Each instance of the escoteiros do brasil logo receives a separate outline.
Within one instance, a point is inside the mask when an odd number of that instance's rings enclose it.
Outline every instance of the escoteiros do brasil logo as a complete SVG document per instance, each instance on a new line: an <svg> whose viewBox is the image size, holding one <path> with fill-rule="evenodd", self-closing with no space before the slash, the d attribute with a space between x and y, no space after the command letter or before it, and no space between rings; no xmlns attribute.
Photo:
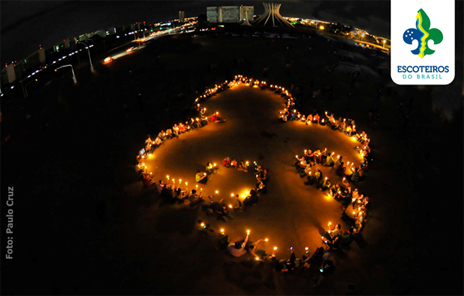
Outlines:
<svg viewBox="0 0 464 296"><path fill-rule="evenodd" d="M428 16L422 8L418 12L416 18L416 28L411 28L405 31L403 37L404 42L408 44L412 44L414 39L418 41L418 47L414 50L410 51L415 55L417 55L421 58L424 58L424 56L434 54L435 50L430 49L427 44L428 40L433 40L435 44L439 44L443 41L443 36L442 32L438 29L434 28L430 30L430 20Z"/></svg>
<svg viewBox="0 0 464 296"><path fill-rule="evenodd" d="M417 85L434 84L449 84L454 78L454 25L454 1L412 0L405 1L399 0L391 0L391 45L391 75L394 82L398 84L413 84Z"/></svg>
<svg viewBox="0 0 464 296"><path fill-rule="evenodd" d="M438 29L434 28L430 29L431 23L429 17L421 7L416 16L416 28L408 28L403 34L403 41L407 44L412 45L414 40L418 41L417 49L411 50L412 54L416 55L422 59L427 55L432 55L435 51L428 46L428 41L432 40L435 45L440 44L443 40L443 33ZM442 79L441 73L449 73L449 66L438 65L416 65L410 66L398 66L398 73L416 73L416 79ZM412 79L412 74L403 74L403 79Z"/></svg>

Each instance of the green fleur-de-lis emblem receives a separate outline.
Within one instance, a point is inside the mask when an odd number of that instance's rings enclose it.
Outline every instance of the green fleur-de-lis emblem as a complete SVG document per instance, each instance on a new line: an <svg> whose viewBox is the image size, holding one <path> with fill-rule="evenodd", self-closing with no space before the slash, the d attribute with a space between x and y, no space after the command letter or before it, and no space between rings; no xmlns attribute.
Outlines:
<svg viewBox="0 0 464 296"><path fill-rule="evenodd" d="M418 47L410 52L422 58L426 55L431 55L436 51L429 48L427 44L428 40L433 40L435 44L441 43L443 39L443 33L438 29L434 28L430 30L430 19L422 8L421 8L416 16L416 28L412 28L408 29L404 32L403 37L404 42L408 44L412 44L413 40L418 40Z"/></svg>

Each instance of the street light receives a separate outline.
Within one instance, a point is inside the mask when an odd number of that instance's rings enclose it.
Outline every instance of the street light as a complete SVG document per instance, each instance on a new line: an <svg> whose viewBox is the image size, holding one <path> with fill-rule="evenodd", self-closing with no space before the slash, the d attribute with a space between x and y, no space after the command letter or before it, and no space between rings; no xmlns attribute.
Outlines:
<svg viewBox="0 0 464 296"><path fill-rule="evenodd" d="M74 84L77 84L77 80L74 72L73 67L71 64L66 64L68 65L64 65L59 67L55 69L55 71L56 73L58 69L65 67L71 67L71 69L72 71Z"/></svg>
<svg viewBox="0 0 464 296"><path fill-rule="evenodd" d="M85 45L86 45L86 49L88 50L88 54L89 58L90 66L92 73L94 70L94 69L91 58L89 46L87 44L80 41L76 42L79 43L81 43Z"/></svg>

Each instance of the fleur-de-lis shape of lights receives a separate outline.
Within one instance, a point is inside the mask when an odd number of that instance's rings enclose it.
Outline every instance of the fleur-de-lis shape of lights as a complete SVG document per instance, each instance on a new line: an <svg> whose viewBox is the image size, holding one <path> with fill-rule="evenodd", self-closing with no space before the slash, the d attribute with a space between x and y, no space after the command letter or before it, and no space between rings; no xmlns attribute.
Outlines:
<svg viewBox="0 0 464 296"><path fill-rule="evenodd" d="M404 42L408 44L412 44L413 40L418 40L418 47L411 51L414 55L418 55L421 59L426 55L432 55L435 51L428 47L428 41L433 39L434 44L438 44L442 42L443 38L442 32L438 29L434 28L430 29L431 24L429 18L423 9L420 9L416 17L416 28L409 28L404 32L403 37Z"/></svg>

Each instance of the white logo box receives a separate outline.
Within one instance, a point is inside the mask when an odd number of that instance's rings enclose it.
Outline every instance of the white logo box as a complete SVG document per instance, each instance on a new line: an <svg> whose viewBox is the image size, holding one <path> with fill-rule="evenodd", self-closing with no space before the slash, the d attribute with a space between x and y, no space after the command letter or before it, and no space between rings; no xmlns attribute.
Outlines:
<svg viewBox="0 0 464 296"><path fill-rule="evenodd" d="M455 74L455 2L452 0L433 1L429 0L391 0L391 49L390 53L391 63L391 77L394 82L399 85L448 85L454 80ZM426 55L422 58L410 52L418 47L418 41L414 40L412 44L408 44L404 42L403 37L406 31L411 28L416 29L416 16L421 8L428 16L430 20L430 29L437 28L443 33L443 40L438 44L434 44L433 40L428 40L427 46L436 52L430 55ZM448 72L437 73L425 72L425 67L422 67L423 72L420 71L420 66L448 66ZM399 73L398 66L418 66L415 68L409 68L409 70L419 70L418 72L413 72ZM435 69L427 68L428 72Z"/></svg>

